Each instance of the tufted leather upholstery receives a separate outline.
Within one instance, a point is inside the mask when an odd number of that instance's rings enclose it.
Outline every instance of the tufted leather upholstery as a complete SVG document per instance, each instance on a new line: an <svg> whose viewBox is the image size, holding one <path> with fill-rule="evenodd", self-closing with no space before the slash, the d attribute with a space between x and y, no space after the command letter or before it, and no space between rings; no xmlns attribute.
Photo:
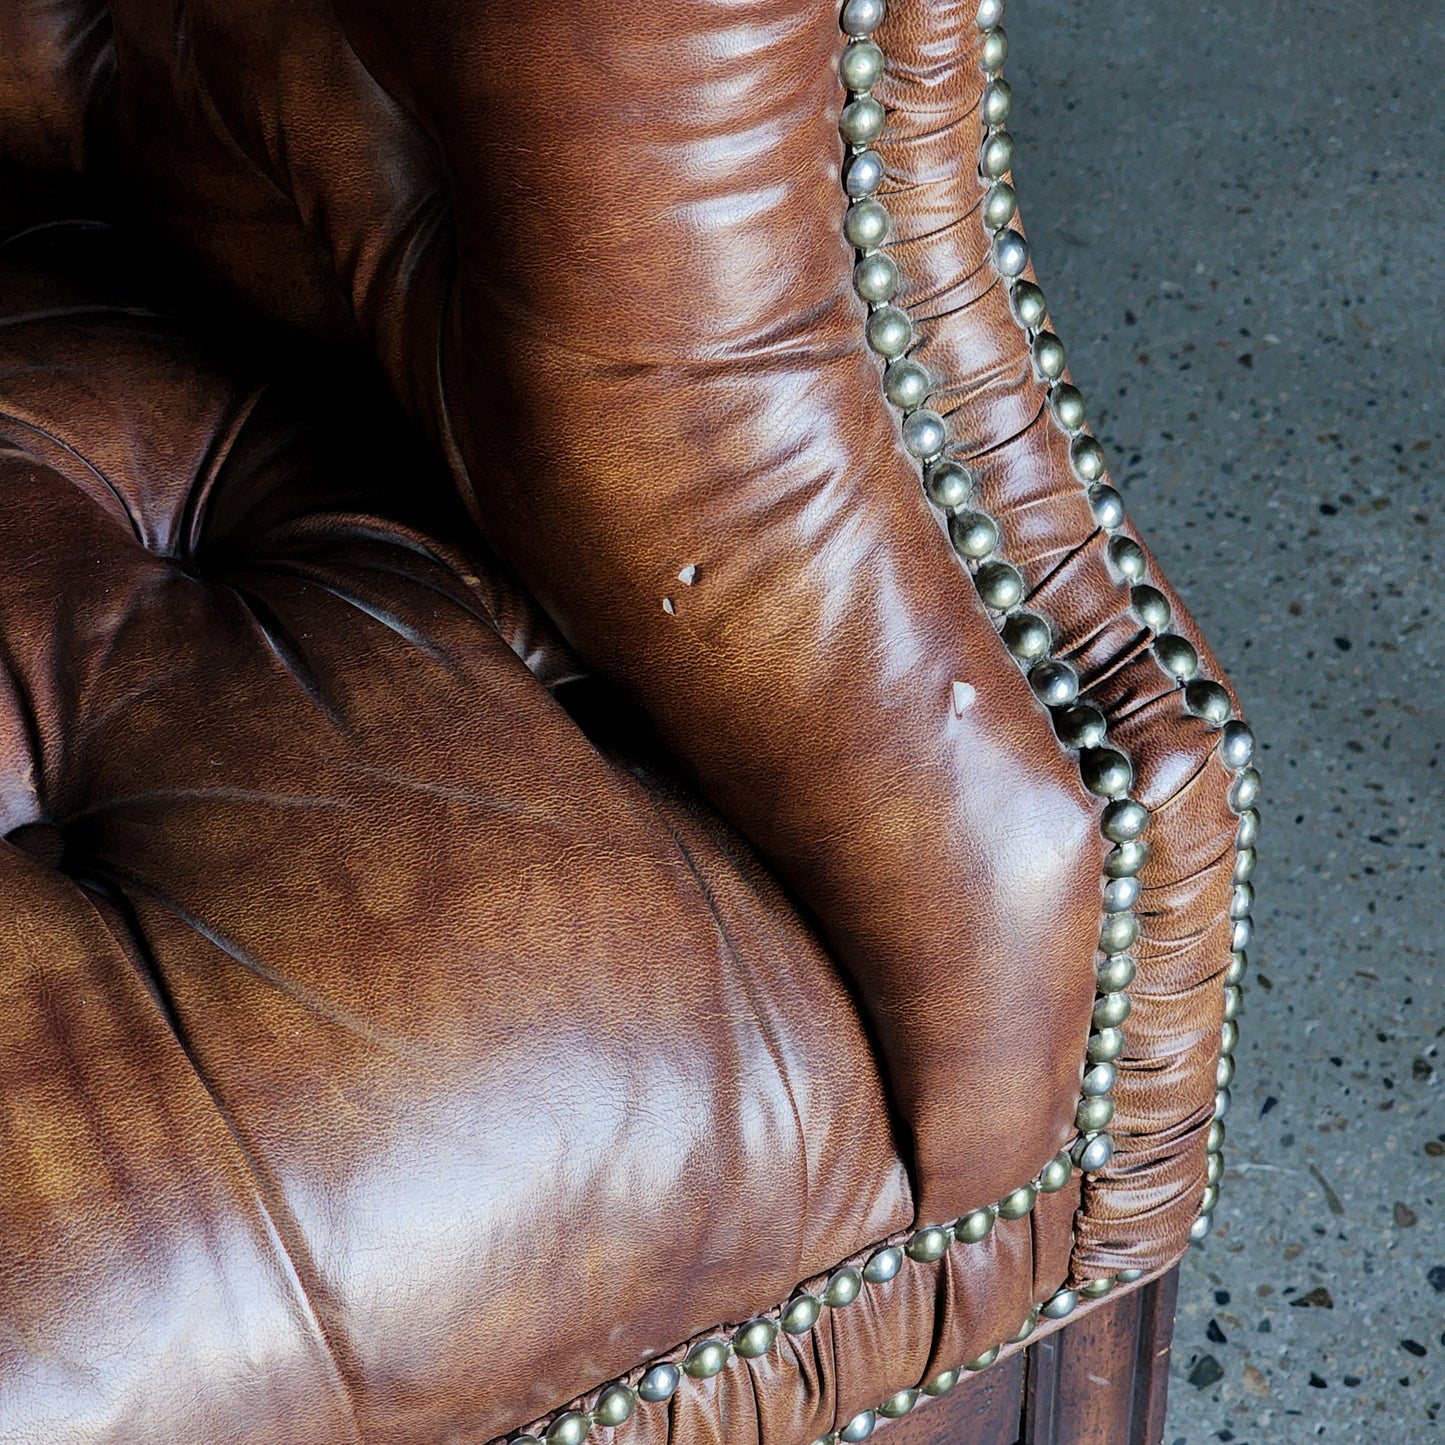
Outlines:
<svg viewBox="0 0 1445 1445"><path fill-rule="evenodd" d="M508 7L440 0L120 0L108 7L22 0L0 12L0 152L13 174L0 271L0 862L0 1128L9 1165L0 1193L0 1441L487 1441L772 1306L875 1244L998 1202L1072 1141L1100 935L1101 807L1002 643L883 405L841 227L837 11L831 6ZM1153 812L1112 1163L938 1261L920 1261L776 1349L631 1420L624 1445L664 1433L803 1445L900 1388L985 1351L1063 1284L1172 1263L1199 1205L1215 1093L1235 830L1215 729L1184 711L1114 573L977 225L978 5L899 1L880 31L893 247L944 410L1022 571ZM139 245L46 189L67 172L112 190ZM217 291L178 285L165 235ZM1210 678L1220 671L1173 595L1160 583Z"/></svg>

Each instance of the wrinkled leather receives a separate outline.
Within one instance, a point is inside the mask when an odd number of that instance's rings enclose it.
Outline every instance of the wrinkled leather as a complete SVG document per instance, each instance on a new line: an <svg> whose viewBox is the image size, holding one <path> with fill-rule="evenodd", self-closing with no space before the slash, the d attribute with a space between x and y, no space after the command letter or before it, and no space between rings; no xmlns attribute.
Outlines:
<svg viewBox="0 0 1445 1445"><path fill-rule="evenodd" d="M400 462L377 418L345 411L349 434L311 421L321 398L226 375L208 341L130 298L100 302L7 262L0 344L4 682L0 703L6 904L0 1038L6 1174L0 1193L0 1440L417 1440L464 1426L483 1438L728 1316L777 1304L799 1280L908 1222L913 1204L857 1009L797 912L736 836L647 759L599 752L500 636L491 611L507 580L379 510Z"/></svg>
<svg viewBox="0 0 1445 1445"><path fill-rule="evenodd" d="M0 16L2 154L30 168L83 171L105 137L104 177L235 297L337 357L369 353L452 477L489 545L473 541L408 441L377 448L349 387L272 388L196 325L122 314L13 264L0 279L8 327L6 534L25 559L0 597L10 701L0 705L5 827L72 881L33 906L56 932L4 978L27 1030L39 959L52 947L120 1028L148 976L163 1028L104 1087L214 1100L226 1132L186 1131L214 1188L168 1206L162 1165L135 1231L202 1262L194 1299L224 1298L245 1254L195 1242L246 1236L291 1254L258 1318L288 1317L272 1410L220 1378L197 1403L213 1439L285 1439L288 1402L311 1390L364 1438L434 1440L446 1428L498 1434L721 1322L742 1318L886 1232L993 1202L1068 1141L1092 996L1102 842L1092 801L954 557L881 396L842 237L834 9L686 3L643 12L376 0L121 0L103 9L26 2ZM887 199L903 291L988 507L1155 809L1111 1166L1085 1184L1068 1269L1074 1281L1173 1259L1199 1200L1219 1038L1233 824L1213 743L1151 661L1053 426L977 224L977 8L915 0L884 23ZM27 1291L30 1339L59 1328L82 1349L108 1298L145 1272L79 1251L65 1289ZM180 1312L175 1351L114 1372L99 1388L124 1440L130 1401L148 1430L185 1429L147 1394L148 1370L194 1371L207 1337ZM20 1190L21 1270L59 1269L49 1245L95 1225ZM402 1196L453 1222L452 1247L419 1258ZM114 1171L137 1145L112 1125L89 1168ZM84 1117L79 1094L39 1110L70 1141ZM859 1342L836 1365L870 1382L879 1358ZM968 1290L1019 1293L1004 1267L968 1276ZM1150 561L1209 677L1219 668ZM976 705L955 715L952 682L975 684ZM346 796L340 814L290 801Z"/></svg>
<svg viewBox="0 0 1445 1445"><path fill-rule="evenodd" d="M283 190L333 259L351 307L401 394L439 436L489 537L586 659L635 697L721 809L757 843L816 916L862 993L883 1051L895 1105L911 1133L921 1216L939 1219L992 1201L1036 1172L1068 1134L1090 1001L1101 850L1090 801L941 535L877 390L840 234L835 16L777 3L739 28L724 10L591 14L467 6L358 6L334 16L326 3L187 4L184 57L171 53L167 0L116 9L131 135L170 130L149 122L151 96L171 89L178 116L202 93L234 143ZM963 719L951 710L953 680L974 681L980 700ZM185 169L161 153L162 182ZM626 125L611 111L627 95Z"/></svg>
<svg viewBox="0 0 1445 1445"><path fill-rule="evenodd" d="M1141 875L1139 966L1116 1089L1115 1158L1086 1182L1071 1275L1076 1284L1123 1269L1156 1267L1187 1232L1205 1183L1204 1136L1213 1114L1223 994L1220 978L1229 959L1229 907L1236 819L1226 805L1230 777L1213 755L1218 732L1184 713L1177 690L1145 650L1149 635L1128 612L1128 586L1112 574L1084 494L1068 464L1068 439L1051 422L1023 338L989 260L977 212L982 196L966 138L975 136L983 75L974 61L979 41L973 4L932 0L891 7L877 38L890 62L876 93L890 112L881 147L889 166L881 196L893 219L891 249L906 283L898 299L916 319L922 340L916 356L950 384L934 401L956 436L977 439L965 457L980 472L979 502L1001 521L1010 557L1032 583L1030 604L1056 622L1059 652L1080 670L1084 698L1105 712L1111 739L1135 764L1134 794L1151 809L1150 857ZM1188 613L1149 556L1147 577L1171 600L1172 629L1197 647L1203 676L1228 681Z"/></svg>
<svg viewBox="0 0 1445 1445"><path fill-rule="evenodd" d="M1074 1188L1046 1198L1031 1217L999 1223L983 1243L953 1250L931 1265L910 1261L892 1282L868 1289L848 1308L827 1312L813 1329L798 1337L784 1337L758 1360L735 1359L714 1381L685 1381L667 1409L641 1409L624 1430L630 1445L662 1445L678 1440L723 1445L756 1445L757 1440L810 1442L847 1424L861 1411L874 1409L901 1389L918 1387L975 1359L1003 1339L1012 1339L1034 1303L1047 1298L1062 1281L1067 1263L1068 1218L1078 1202ZM573 1402L581 1409L594 1403L586 1397ZM816 1290L825 1282L807 1281Z"/></svg>

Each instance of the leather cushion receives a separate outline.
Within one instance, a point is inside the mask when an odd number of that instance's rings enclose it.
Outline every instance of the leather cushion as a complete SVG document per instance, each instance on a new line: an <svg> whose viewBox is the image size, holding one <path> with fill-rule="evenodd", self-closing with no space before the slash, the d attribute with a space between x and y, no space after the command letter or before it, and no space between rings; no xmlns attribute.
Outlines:
<svg viewBox="0 0 1445 1445"><path fill-rule="evenodd" d="M403 517L432 510L433 479L390 439L386 409L365 396L336 414L324 375L286 389L228 369L196 327L157 313L140 294L95 294L9 259L0 273L0 805L5 827L0 1073L6 1177L0 1193L0 1439L249 1441L485 1438L697 1332L777 1303L803 1278L912 1220L912 1197L859 1011L798 911L735 835L669 777L644 735L591 740L517 654L576 692L588 686L493 562L440 546ZM44 249L74 248L72 230L51 228Z"/></svg>
<svg viewBox="0 0 1445 1445"><path fill-rule="evenodd" d="M338 299L453 477L487 537L585 660L650 716L669 749L807 907L865 1007L903 1127L922 1220L990 1204L1038 1173L1070 1133L1092 1000L1103 845L1092 800L947 542L882 398L842 235L837 10L778 0L740 13L711 3L593 9L405 0L119 0L115 13L124 157L165 226L250 301L312 334L329 334ZM972 707L955 711L954 682L974 688Z"/></svg>

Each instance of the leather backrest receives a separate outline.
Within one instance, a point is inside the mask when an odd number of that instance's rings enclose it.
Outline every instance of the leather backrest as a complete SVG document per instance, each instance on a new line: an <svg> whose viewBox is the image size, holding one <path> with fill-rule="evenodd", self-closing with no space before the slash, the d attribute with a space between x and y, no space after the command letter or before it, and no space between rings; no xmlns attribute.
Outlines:
<svg viewBox="0 0 1445 1445"><path fill-rule="evenodd" d="M934 1219L991 1201L1033 1174L1069 1135L1092 1001L1100 923L1101 811L981 600L884 402L843 231L840 57L845 43L836 8L684 2L653 9L501 6L442 0L122 0L114 6L121 147L155 214L225 281L294 326L336 338L354 327L451 470L481 529L583 657L645 709L670 748L808 906L864 1001L913 1150L921 1215ZM1077 476L980 224L979 105L985 82L975 4L898 3L881 28L890 244L950 431L1052 641L1129 746L1137 795L1157 810L1183 812L1216 742L1159 667ZM1169 1006L1221 968L1226 873L1161 873L1163 850L1143 881L1179 902L1156 951L1172 963ZM1158 1164L1178 1200L1201 1174L1208 1096L1198 1058L1163 1094L1172 1140ZM1233 831L1221 774L1189 813L1189 854L1222 859ZM1219 1024L1213 996L1159 1025L1159 1049L1185 1032L1203 1057ZM1162 582L1174 630L1220 675L1184 611ZM1148 1205L1154 1238L1178 1237L1178 1217Z"/></svg>

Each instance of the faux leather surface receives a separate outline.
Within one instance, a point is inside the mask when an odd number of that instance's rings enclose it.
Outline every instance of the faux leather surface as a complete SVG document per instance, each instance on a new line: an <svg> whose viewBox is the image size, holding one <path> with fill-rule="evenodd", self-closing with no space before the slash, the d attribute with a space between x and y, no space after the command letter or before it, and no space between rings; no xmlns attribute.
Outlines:
<svg viewBox="0 0 1445 1445"><path fill-rule="evenodd" d="M86 1441L484 1438L514 1428L691 1337L786 1299L796 1282L893 1231L995 1201L1068 1142L1091 1003L1103 846L1092 801L950 548L882 398L842 235L836 9L691 0L645 11L419 0L25 0L0 14L0 157L34 171L95 173L233 296L324 349L303 377L277 388L211 314L177 323L72 229L37 229L0 249L0 471L0 803L7 832L3 1049L25 1166L0 1192L11 1254L0 1258L0 1437ZM977 6L898 0L883 27L886 188L903 291L986 505L1154 809L1111 1165L1086 1185L1073 1227L1055 1199L1027 1255L961 1263L957 1296L921 1293L889 1330L946 1318L983 1349L986 1303L1174 1259L1199 1199L1219 1037L1233 823L1213 742L1152 660L1068 464L978 225ZM755 1416L778 1445L827 1429L826 1398L867 1400L883 1356L845 1331L827 1378L785 1422L774 1394ZM351 367L372 356L466 502L484 545ZM744 1421L717 1395L693 1434ZM1150 561L1209 677L1219 669Z"/></svg>
<svg viewBox="0 0 1445 1445"><path fill-rule="evenodd" d="M187 4L184 55L169 50L165 0L117 8L128 133L152 135L151 97L172 92L177 115L193 111L202 90L222 129L295 203L397 387L445 449L488 536L585 657L647 710L667 744L812 910L868 1006L896 1107L910 1130L921 1218L941 1218L993 1201L1041 1168L1070 1128L1090 1004L1101 848L1092 803L944 540L881 400L841 237L836 16L778 3L738 19L708 4L637 14L461 5ZM212 144L182 132L156 151L161 192L182 169L164 147ZM975 685L979 701L961 718L951 706L955 679ZM216 228L199 207L193 243L213 247ZM223 239L220 265L242 271Z"/></svg>
<svg viewBox="0 0 1445 1445"><path fill-rule="evenodd" d="M561 651L486 559L442 548L376 505L390 493L420 512L432 478L417 464L401 489L381 407L320 421L325 388L291 392L227 373L209 343L130 296L98 297L12 262L1 263L0 598L4 917L0 1052L5 1177L0 1192L0 1439L8 1441L436 1441L455 1429L482 1439L721 1320L778 1303L803 1278L910 1221L913 1202L861 1021L833 966L745 844L646 758L598 751L498 633L556 667Z"/></svg>

